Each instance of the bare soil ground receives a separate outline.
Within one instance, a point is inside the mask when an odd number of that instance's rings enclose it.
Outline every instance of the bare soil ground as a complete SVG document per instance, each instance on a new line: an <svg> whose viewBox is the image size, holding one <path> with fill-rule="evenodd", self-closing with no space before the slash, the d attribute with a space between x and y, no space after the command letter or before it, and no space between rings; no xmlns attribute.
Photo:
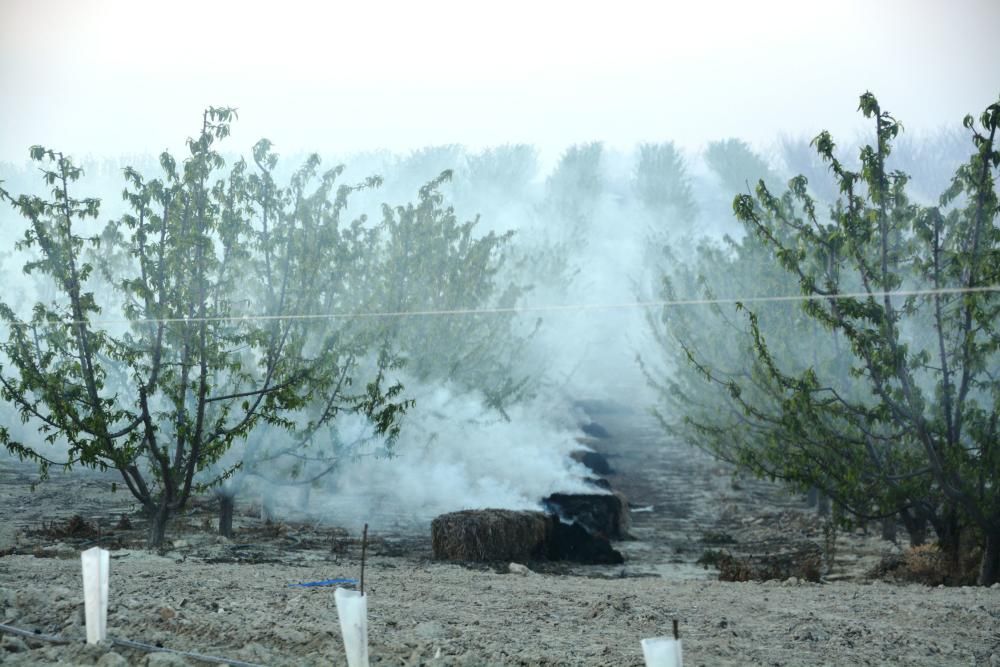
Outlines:
<svg viewBox="0 0 1000 667"><path fill-rule="evenodd" d="M1000 588L939 588L871 581L864 575L882 555L901 548L860 531L829 538L803 500L762 482L734 479L732 471L691 448L667 443L647 418L590 405L591 412L612 437L591 440L616 470L608 479L632 501L633 539L616 544L627 557L624 567L531 563L529 574L510 573L506 564L453 564L432 561L428 528L371 535L365 576L372 664L394 665L642 665L639 639L668 634L673 619L679 619L687 665L1000 665ZM259 509L246 502L240 505L232 541L215 535L215 508L206 500L170 526L171 549L159 555L143 550L144 525L126 493L110 493L114 475L91 472L56 473L32 492L33 468L2 460L0 476L0 623L70 641L64 645L0 632L0 662L25 665L208 664L198 659L113 645L85 646L79 552L99 542L112 552L109 635L113 638L265 665L345 664L331 587L295 587L290 584L359 576L360 536L317 521L262 522ZM717 582L717 571L697 563L707 548L722 548L741 553L812 541L834 558L820 584L794 580L745 583Z"/></svg>

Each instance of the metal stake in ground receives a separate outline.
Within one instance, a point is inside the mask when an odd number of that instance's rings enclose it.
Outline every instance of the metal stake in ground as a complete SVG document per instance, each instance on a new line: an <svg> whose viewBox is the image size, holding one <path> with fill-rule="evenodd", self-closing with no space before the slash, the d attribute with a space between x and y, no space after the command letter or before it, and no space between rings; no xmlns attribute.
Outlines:
<svg viewBox="0 0 1000 667"><path fill-rule="evenodd" d="M364 575L366 555L367 539L368 524L365 522L363 531L362 544L361 566L359 590L362 596L364 594Z"/></svg>

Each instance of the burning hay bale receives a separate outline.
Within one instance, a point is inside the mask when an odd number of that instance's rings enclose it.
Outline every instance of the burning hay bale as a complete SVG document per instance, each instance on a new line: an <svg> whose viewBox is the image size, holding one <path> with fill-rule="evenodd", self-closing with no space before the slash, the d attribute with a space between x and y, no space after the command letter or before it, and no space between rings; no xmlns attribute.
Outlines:
<svg viewBox="0 0 1000 667"><path fill-rule="evenodd" d="M446 560L491 562L502 561L523 562L548 559L595 564L618 564L624 561L622 554L612 547L607 536L593 533L584 525L540 512L488 509L460 511L442 515L434 519L431 526L433 551L435 559Z"/></svg>
<svg viewBox="0 0 1000 667"><path fill-rule="evenodd" d="M591 534L613 540L629 539L630 516L627 501L621 493L575 494L558 493L550 495L542 501L543 508L565 521L579 524Z"/></svg>
<svg viewBox="0 0 1000 667"><path fill-rule="evenodd" d="M609 491L613 490L609 481L603 478L599 477L588 477L583 480L586 484Z"/></svg>
<svg viewBox="0 0 1000 667"><path fill-rule="evenodd" d="M543 512L485 509L481 510L466 510L440 515L433 520L431 526L433 554L436 559L468 561L510 561L521 562L544 558L550 519Z"/></svg>
<svg viewBox="0 0 1000 667"><path fill-rule="evenodd" d="M592 421L592 422L580 425L581 430L590 437L601 439L607 439L611 437L609 432L600 424Z"/></svg>
<svg viewBox="0 0 1000 667"><path fill-rule="evenodd" d="M610 465L606 456L598 452L588 449L586 450L582 449L573 451L569 456L574 460L582 464L592 472L597 475L609 475L614 474L614 470Z"/></svg>
<svg viewBox="0 0 1000 667"><path fill-rule="evenodd" d="M548 536L546 557L551 560L562 560L588 564L620 564L624 562L624 558L622 554L611 546L610 542L605 536L592 534L580 524L573 522L566 523L556 517L552 517Z"/></svg>

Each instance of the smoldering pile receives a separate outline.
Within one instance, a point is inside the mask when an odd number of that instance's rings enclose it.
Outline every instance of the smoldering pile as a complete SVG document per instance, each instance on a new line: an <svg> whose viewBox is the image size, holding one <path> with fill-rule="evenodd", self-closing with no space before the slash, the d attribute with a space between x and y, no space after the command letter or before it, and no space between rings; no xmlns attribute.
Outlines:
<svg viewBox="0 0 1000 667"><path fill-rule="evenodd" d="M490 562L508 561L521 562L537 560L554 560L593 564L619 564L625 562L622 554L612 546L611 541L629 539L629 505L623 494L611 490L610 483L602 476L612 472L603 455L589 449L583 450L592 473L598 476L588 480L594 488L594 493L553 493L539 501L543 511L517 511L491 508L459 511L440 515L432 521L431 529L434 558L442 560ZM583 462L579 450L571 455L573 459ZM603 437L608 437L606 431L597 425Z"/></svg>
<svg viewBox="0 0 1000 667"><path fill-rule="evenodd" d="M619 564L625 562L622 554L613 547L607 536L589 531L582 523L540 511L517 511L496 509L454 511L437 517L431 523L432 543L434 558L441 560L490 562L525 562L539 560L561 560L592 564Z"/></svg>

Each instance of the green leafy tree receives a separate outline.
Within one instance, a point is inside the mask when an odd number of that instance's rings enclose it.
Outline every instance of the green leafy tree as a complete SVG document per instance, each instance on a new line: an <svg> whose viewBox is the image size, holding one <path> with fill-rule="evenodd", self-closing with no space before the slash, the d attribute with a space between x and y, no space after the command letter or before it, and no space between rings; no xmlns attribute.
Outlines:
<svg viewBox="0 0 1000 667"><path fill-rule="evenodd" d="M669 432L759 476L783 480L800 492L816 488L835 500L846 515L867 519L916 510L913 503L920 500L919 515L928 514L922 503L927 479L910 478L907 483L886 484L887 469L880 458L868 461L868 448L845 424L814 413L796 412L797 425L809 428L809 438L786 426L786 388L772 376L766 362L755 355L753 331L735 302L711 303L717 299L746 298L765 299L752 304L757 334L768 341L770 357L778 360L788 372L804 373L810 369L835 383L838 392L860 401L867 395L848 376L850 353L842 339L821 342L822 326L808 318L797 304L780 300L798 289L795 279L782 269L772 249L751 234L738 241L728 238L721 244L705 239L695 249L689 262L675 261L660 296L666 300L702 298L710 303L675 307L648 316L650 325L661 349L671 351L666 368L652 369L650 358L641 359L647 376L663 402L654 412Z"/></svg>
<svg viewBox="0 0 1000 667"><path fill-rule="evenodd" d="M852 359L850 378L870 391L871 400L854 399L837 391L835 384L813 367L797 373L785 367L760 330L753 312L749 316L755 355L782 390L784 400L779 431L804 441L817 437L844 445L846 451L864 447L870 455L845 464L863 480L875 460L881 461L880 475L887 484L921 478L932 484L929 494L941 494L960 526L969 526L983 549L979 583L989 586L1000 577L1000 454L996 448L1000 389L997 323L1000 319L1000 234L995 177L1000 158L995 142L1000 116L1000 102L987 108L977 128L971 115L964 120L976 149L967 163L959 168L938 206L922 207L906 197L907 174L889 169L888 159L901 126L868 92L861 97L860 111L875 122L876 144L861 148L859 171L848 170L835 155L835 145L828 132L821 133L813 142L837 180L841 197L826 217L819 214L804 177L793 178L784 197L773 197L763 180L757 184L756 196L739 195L734 202L735 215L770 249L807 297L803 312L849 347ZM910 294L894 296L901 288Z"/></svg>
<svg viewBox="0 0 1000 667"><path fill-rule="evenodd" d="M696 250L695 221L700 215L685 160L673 142L640 144L632 178L632 192L641 208L641 213L648 221L644 257L636 275L630 276L634 282L637 300L646 300L655 292L658 281L665 269L665 262L676 264L676 255L688 255Z"/></svg>
<svg viewBox="0 0 1000 667"><path fill-rule="evenodd" d="M949 186L956 171L968 159L969 147L968 138L961 127L944 127L916 136L900 135L893 148L893 165L911 177L910 186L915 192L914 197L919 199L921 203L931 203Z"/></svg>
<svg viewBox="0 0 1000 667"><path fill-rule="evenodd" d="M534 147L526 144L507 144L490 148L466 157L466 164L462 174L462 190L470 189L469 203L485 198L489 201L496 197L513 198L520 201L526 197L528 189L538 172L538 152Z"/></svg>
<svg viewBox="0 0 1000 667"><path fill-rule="evenodd" d="M221 503L219 533L231 536L233 503L245 475L255 475L284 484L310 485L338 467L346 452L337 430L337 417L344 413L363 413L371 423L372 437L382 437L387 448L392 446L399 432L399 419L413 403L403 397L400 383L384 386L387 372L399 366L398 360L375 339L364 322L348 316L371 307L364 299L364 285L374 270L375 237L364 215L344 225L342 219L350 194L379 186L382 179L372 176L355 185L337 185L344 169L343 165L320 172L321 159L310 154L290 177L288 186L278 186L274 173L279 161L267 139L253 146L253 160L256 170L246 175L247 200L253 223L252 247L257 251L248 256L239 298L270 320L280 319L282 312L294 313L291 340L298 354L310 357L314 376L325 380L298 409L285 411L286 424L295 428L262 428L250 435L241 457L240 475L217 488ZM364 387L354 388L358 377L372 378Z"/></svg>
<svg viewBox="0 0 1000 667"><path fill-rule="evenodd" d="M763 180L772 187L779 181L767 162L742 140L734 138L727 139L710 143L705 152L705 160L712 171L720 178L723 188L727 191L745 192L759 180Z"/></svg>
<svg viewBox="0 0 1000 667"><path fill-rule="evenodd" d="M397 315L386 319L377 329L387 347L397 351L405 360L405 369L420 381L450 381L482 395L487 405L506 417L505 406L526 396L532 374L518 371L517 356L533 330L518 333L515 315L510 311L524 292L524 286L500 280L514 232L478 234L479 217L461 223L453 207L447 206L438 188L453 177L447 170L421 188L416 203L393 207L384 204L382 220L378 228L378 266L374 271L372 302Z"/></svg>
<svg viewBox="0 0 1000 667"><path fill-rule="evenodd" d="M828 169L821 156L817 154L809 138L805 137L798 137L794 138L786 136L780 140L780 151L787 173L806 176L811 191L818 201L826 203L833 203L839 195L837 184L827 177ZM755 183L758 178L752 178L750 182Z"/></svg>
<svg viewBox="0 0 1000 667"><path fill-rule="evenodd" d="M424 384L450 383L457 389L481 394L487 406L506 418L506 407L527 395L532 375L518 370L517 355L531 332L517 333L512 312L475 313L479 310L506 309L514 305L523 290L502 278L512 233L481 232L478 218L460 223L454 208L446 203L440 187L452 177L448 170L419 189L417 202L396 206L382 205L382 220L372 223L363 214L349 225L321 222L326 214L315 207L329 198L324 193L309 194L304 186L316 179L316 157L294 176L288 189L276 188L270 175L275 157L258 157L261 183L253 191L281 193L273 204L262 206L276 226L285 218L304 220L303 228L327 229L333 236L324 240L311 236L306 246L338 248L325 263L331 270L316 278L310 290L316 300L302 312L363 314L359 318L322 317L314 322L324 336L337 335L344 355L341 359L342 381L321 405L314 401L297 414L299 425L291 437L276 438L264 430L250 436L240 476L222 486L223 501L229 505L247 475L308 490L358 455L362 447L374 449L375 454L391 455L399 429L397 419L413 402L400 398L398 382L381 393L353 395L349 392L353 376L369 372L380 383L388 372L401 370ZM311 415L353 410L358 399L373 425L368 433L341 433L337 421L316 422ZM250 292L267 291L267 286L251 285Z"/></svg>
<svg viewBox="0 0 1000 667"><path fill-rule="evenodd" d="M568 239L579 247L585 245L585 239L594 222L595 210L606 192L607 186L603 163L603 146L599 141L587 144L575 145L565 151L556 167L546 180L544 210L550 216L554 216L568 233Z"/></svg>
<svg viewBox="0 0 1000 667"><path fill-rule="evenodd" d="M638 157L634 175L633 186L635 194L644 207L658 217L672 212L681 224L690 223L697 214L697 205L695 201L683 157L671 141L657 144L643 143L638 148Z"/></svg>
<svg viewBox="0 0 1000 667"><path fill-rule="evenodd" d="M11 452L39 463L44 474L51 464L114 468L150 517L149 545L161 545L169 518L183 508L192 493L231 475L238 462L200 485L196 478L262 424L294 432L299 425L289 415L336 391L343 354L336 337L317 337L300 315L313 312L316 297L303 288L328 269L325 257L311 254L325 245L301 215L270 227L266 178L253 183L242 160L224 173L225 162L214 146L227 135L235 112L225 107L206 110L199 135L188 141L190 155L181 165L166 152L160 158L163 177L149 180L127 168L125 200L132 211L97 234L98 199L74 197L71 188L82 172L63 154L35 146L31 152L51 190L51 198L0 193L29 223L18 248L37 251L24 270L47 276L56 284L58 296L49 303L37 303L27 321L1 303L0 314L11 332L0 348L5 362L0 371L3 397L14 405L24 421L36 424L48 443L66 443L68 459L56 462L39 448L14 439L7 429L0 429L0 440ZM377 378L356 406L377 418L388 402ZM106 281L114 286L119 301L93 291L96 277L92 257L97 257ZM347 190L324 204L328 212L342 209ZM259 298L247 298L246 285L257 283ZM123 317L127 325L114 328L114 318ZM323 181L328 188L336 174L326 174Z"/></svg>
<svg viewBox="0 0 1000 667"><path fill-rule="evenodd" d="M771 186L779 184L777 176L765 159L742 140L731 138L709 143L702 155L708 173L691 184L702 210L695 228L697 234L742 236L743 231L739 223L733 217L729 194L733 192L750 192L758 179L762 178Z"/></svg>
<svg viewBox="0 0 1000 667"><path fill-rule="evenodd" d="M466 161L465 148L458 144L446 144L421 147L396 160L386 175L386 184L387 192L384 196L409 199L414 191L439 174L445 171L456 173L462 168ZM452 183L441 184L451 195Z"/></svg>

